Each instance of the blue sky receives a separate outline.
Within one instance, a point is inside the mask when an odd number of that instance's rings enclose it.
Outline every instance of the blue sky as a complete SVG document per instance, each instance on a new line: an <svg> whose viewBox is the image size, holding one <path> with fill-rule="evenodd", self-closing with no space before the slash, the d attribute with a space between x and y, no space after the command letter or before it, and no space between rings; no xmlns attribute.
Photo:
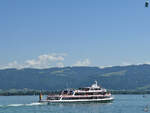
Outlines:
<svg viewBox="0 0 150 113"><path fill-rule="evenodd" d="M0 68L7 67L32 67L73 66L89 65L90 66L100 66L123 65L129 64L150 63L150 51L149 53L150 45L150 21L150 9L144 7L144 0L115 0L111 1L105 0L1 0L0 3L0 64Z"/></svg>

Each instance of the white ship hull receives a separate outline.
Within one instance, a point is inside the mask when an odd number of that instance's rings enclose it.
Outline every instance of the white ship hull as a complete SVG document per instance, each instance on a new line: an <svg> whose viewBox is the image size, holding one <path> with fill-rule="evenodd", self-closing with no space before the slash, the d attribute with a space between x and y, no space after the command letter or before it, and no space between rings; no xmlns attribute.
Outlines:
<svg viewBox="0 0 150 113"><path fill-rule="evenodd" d="M72 89L72 90L70 89L62 91L61 94L48 95L46 100L42 100L41 95L39 99L40 100L39 102L55 103L66 103L81 102L109 102L115 99L111 96L111 93L106 90L107 89L101 88L101 87L97 85L97 81L95 81L95 85L94 83L91 87L87 87L76 89Z"/></svg>
<svg viewBox="0 0 150 113"><path fill-rule="evenodd" d="M69 100L42 100L38 102L42 102L53 103L66 103L79 102L109 102L115 99L112 97L109 98L99 99L83 99Z"/></svg>

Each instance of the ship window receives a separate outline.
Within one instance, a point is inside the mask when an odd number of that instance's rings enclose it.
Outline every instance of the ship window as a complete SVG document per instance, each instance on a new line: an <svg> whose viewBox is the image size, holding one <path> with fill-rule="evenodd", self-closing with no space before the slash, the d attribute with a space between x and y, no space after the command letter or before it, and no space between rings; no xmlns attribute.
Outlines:
<svg viewBox="0 0 150 113"><path fill-rule="evenodd" d="M67 94L69 92L65 90L64 92L63 90L63 94Z"/></svg>
<svg viewBox="0 0 150 113"><path fill-rule="evenodd" d="M101 88L93 88L90 90L101 90Z"/></svg>
<svg viewBox="0 0 150 113"><path fill-rule="evenodd" d="M46 99L51 100L59 100L61 98L59 97L49 97Z"/></svg>
<svg viewBox="0 0 150 113"><path fill-rule="evenodd" d="M88 91L90 89L88 88L79 88L79 90Z"/></svg>

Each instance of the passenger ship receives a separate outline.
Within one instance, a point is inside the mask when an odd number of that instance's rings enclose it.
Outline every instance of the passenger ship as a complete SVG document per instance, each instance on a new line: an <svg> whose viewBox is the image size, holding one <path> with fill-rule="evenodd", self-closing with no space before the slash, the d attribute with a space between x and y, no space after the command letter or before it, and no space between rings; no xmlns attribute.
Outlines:
<svg viewBox="0 0 150 113"><path fill-rule="evenodd" d="M101 87L97 85L97 81L95 81L95 85L94 83L91 87L87 87L76 89L71 89L62 91L61 94L57 95L48 95L46 100L42 100L40 96L40 98L39 102L57 103L73 102L108 102L113 100L114 99L111 94L111 93L106 90L107 89L101 88Z"/></svg>

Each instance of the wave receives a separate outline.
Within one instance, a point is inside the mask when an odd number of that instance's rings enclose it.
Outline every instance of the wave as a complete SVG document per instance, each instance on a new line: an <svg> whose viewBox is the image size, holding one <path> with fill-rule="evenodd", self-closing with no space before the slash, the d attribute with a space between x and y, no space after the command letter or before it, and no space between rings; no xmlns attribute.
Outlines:
<svg viewBox="0 0 150 113"><path fill-rule="evenodd" d="M0 107L3 107L3 105L0 105Z"/></svg>
<svg viewBox="0 0 150 113"><path fill-rule="evenodd" d="M33 102L35 103L25 104L25 106L35 106L38 105L36 106L41 105L45 105L47 103L45 103Z"/></svg>
<svg viewBox="0 0 150 113"><path fill-rule="evenodd" d="M14 107L23 106L25 104L8 104L10 105L5 105L9 107Z"/></svg>

